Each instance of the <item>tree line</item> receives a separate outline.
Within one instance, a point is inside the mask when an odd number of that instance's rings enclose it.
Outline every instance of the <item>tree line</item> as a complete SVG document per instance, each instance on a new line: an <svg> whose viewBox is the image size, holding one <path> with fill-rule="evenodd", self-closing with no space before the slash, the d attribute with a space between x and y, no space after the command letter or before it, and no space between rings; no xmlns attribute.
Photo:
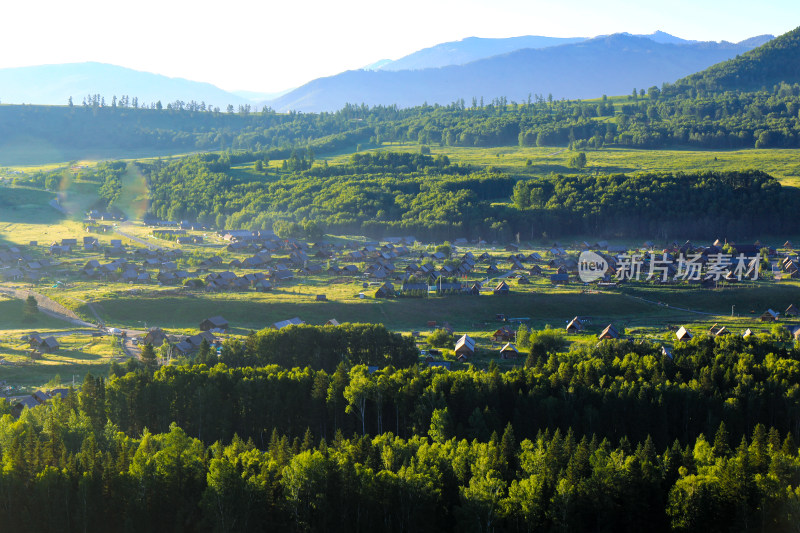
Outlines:
<svg viewBox="0 0 800 533"><path fill-rule="evenodd" d="M125 531L168 528L183 531L338 530L425 531L603 531L792 530L800 511L800 461L798 457L800 353L795 346L764 336L697 337L674 347L672 358L663 355L657 344L613 340L569 349L551 343L551 352L534 350L523 367L503 373L493 366L484 371L385 367L371 373L364 365L339 365L333 373L306 368L171 365L153 372L132 361L127 370L116 365L109 379L87 376L78 392L22 413L18 421L6 414L0 420L0 518L7 527L20 530ZM279 349L263 343L264 352Z"/></svg>
<svg viewBox="0 0 800 533"><path fill-rule="evenodd" d="M718 69L660 88L653 87L645 94L633 94L624 99L603 97L593 101L544 99L540 97L520 103L497 99L485 105L476 101L469 108L461 101L448 105L424 105L405 109L389 106L348 105L334 113L303 114L295 113L278 114L267 107L258 112L242 107L239 112L211 110L196 102L177 102L145 108L126 105L103 106L99 95L90 95L86 106L4 106L0 110L0 134L7 140L35 138L61 148L97 148L195 150L287 150L312 147L320 153L393 142L413 142L451 146L553 146L598 147L606 145L651 148L690 146L701 148L799 147L800 86L792 76L742 91L729 82L742 67L721 65ZM775 62L784 70L787 63Z"/></svg>

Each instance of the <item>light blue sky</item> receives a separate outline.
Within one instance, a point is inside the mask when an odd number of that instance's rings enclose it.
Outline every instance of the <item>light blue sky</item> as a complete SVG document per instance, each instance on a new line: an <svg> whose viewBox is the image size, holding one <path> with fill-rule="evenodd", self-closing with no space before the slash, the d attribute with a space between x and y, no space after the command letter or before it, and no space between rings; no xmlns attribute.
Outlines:
<svg viewBox="0 0 800 533"><path fill-rule="evenodd" d="M661 30L686 39L738 41L761 33L782 34L800 25L800 0L741 1L671 0L664 2L620 0L405 0L396 3L379 0L305 0L262 2L247 0L139 0L132 2L37 0L16 0L3 8L4 27L0 35L0 67L96 60L177 77L209 82L226 89L270 92L298 86L314 78L361 67L383 58L396 59L421 48L470 36L505 37L524 35L591 36L617 32L646 33Z"/></svg>

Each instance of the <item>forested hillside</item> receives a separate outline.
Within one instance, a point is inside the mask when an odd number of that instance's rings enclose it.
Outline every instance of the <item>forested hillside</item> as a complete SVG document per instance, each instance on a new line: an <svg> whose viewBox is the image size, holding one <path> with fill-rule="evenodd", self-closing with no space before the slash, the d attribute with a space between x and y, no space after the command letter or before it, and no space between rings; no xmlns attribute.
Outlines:
<svg viewBox="0 0 800 533"><path fill-rule="evenodd" d="M692 88L704 92L745 91L760 90L785 82L791 84L800 82L800 62L798 58L798 49L800 49L800 27L755 49L680 80L676 83L677 89Z"/></svg>
<svg viewBox="0 0 800 533"><path fill-rule="evenodd" d="M370 374L365 366L339 367L333 372L295 368L239 366L231 359L237 351L247 355L250 366L268 361L273 352L260 333L242 346L227 344L221 360L234 366L166 366L155 373L132 362L127 370L116 366L108 380L87 376L79 393L25 412L17 422L10 415L0 418L0 517L7 528L19 530L110 531L178 529L184 531L260 531L267 527L296 531L587 531L791 531L800 515L797 392L800 388L800 354L770 336L697 337L675 348L670 359L654 344L613 340L563 353L534 346L524 368L506 372L388 367Z"/></svg>
<svg viewBox="0 0 800 533"><path fill-rule="evenodd" d="M198 103L172 102L159 109L137 109L129 107L76 106L72 107L0 106L0 149L45 146L53 149L90 151L103 148L181 152L200 150L243 150L270 151L273 158L286 158L292 149L309 147L321 154L394 142L418 142L424 144L471 147L510 146L572 146L576 148L611 146L645 148L693 147L698 148L792 148L800 146L800 85L780 84L763 92L717 94L677 91L652 87L622 99L601 99L594 101L551 101L538 95L521 104L505 100L456 102L448 106L425 106L413 108L346 106L335 113L311 114L278 114L267 109L256 113L245 109L229 113L202 109Z"/></svg>

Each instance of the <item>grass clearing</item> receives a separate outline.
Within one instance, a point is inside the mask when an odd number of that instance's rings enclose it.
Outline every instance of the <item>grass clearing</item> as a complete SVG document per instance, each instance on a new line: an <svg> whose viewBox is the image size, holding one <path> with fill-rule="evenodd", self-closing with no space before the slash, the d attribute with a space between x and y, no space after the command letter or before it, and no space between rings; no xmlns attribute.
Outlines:
<svg viewBox="0 0 800 533"><path fill-rule="evenodd" d="M640 150L625 148L609 147L598 150L585 150L588 164L583 173L687 172L710 171L732 171L754 169L763 170L777 179L784 185L800 187L800 161L797 150L786 149L708 150ZM466 163L480 167L492 166L517 177L545 176L552 172L566 174L576 173L568 165L569 159L576 153L564 147L526 147L512 146L477 148L431 146L431 153L447 155L453 162ZM389 151L419 151L419 144L386 144L376 150ZM349 154L332 158L332 162L342 162L348 159Z"/></svg>
<svg viewBox="0 0 800 533"><path fill-rule="evenodd" d="M78 385L88 371L96 375L107 375L110 366L114 359L119 356L119 350L115 349L109 337L93 337L85 332L73 331L38 331L43 335L55 335L61 347L55 352L42 354L40 359L32 360L30 356L30 350L27 343L21 340L23 332L5 332L0 339L0 378L13 386L12 394L28 393L47 384L53 385L58 382L71 384L73 377Z"/></svg>

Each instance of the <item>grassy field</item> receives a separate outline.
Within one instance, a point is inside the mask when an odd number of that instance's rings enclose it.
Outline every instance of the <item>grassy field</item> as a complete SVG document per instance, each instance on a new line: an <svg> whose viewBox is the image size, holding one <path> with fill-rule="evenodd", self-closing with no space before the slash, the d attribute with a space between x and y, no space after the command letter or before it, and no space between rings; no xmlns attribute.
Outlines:
<svg viewBox="0 0 800 533"><path fill-rule="evenodd" d="M42 354L40 359L31 359L28 344L21 340L21 336L7 332L0 336L0 375L5 382L14 388L8 392L13 394L28 393L46 384L56 386L58 382L71 384L73 377L78 384L88 371L96 375L107 375L110 365L115 358L119 361L120 351L113 345L110 337L93 337L85 332L57 330L38 330L41 335L54 335L57 339L61 348L54 352Z"/></svg>
<svg viewBox="0 0 800 533"><path fill-rule="evenodd" d="M62 165L66 161L76 161L80 160L93 161L128 159L149 159L159 157L165 158L185 155L185 153L177 149L160 151L150 149L146 150L116 149L78 149L64 150L53 147L44 146L39 141L33 146L28 143L18 144L7 143L0 147L0 164L8 167L30 169Z"/></svg>
<svg viewBox="0 0 800 533"><path fill-rule="evenodd" d="M707 171L728 171L750 169L762 170L777 178L783 185L800 186L800 161L797 150L765 149L755 149L727 151L677 150L638 150L623 148L603 148L599 150L586 150L587 164L584 173L684 172ZM570 174L576 172L568 167L568 160L576 153L561 147L520 147L516 146L485 148L445 147L431 146L431 154L445 154L454 162L467 163L481 167L491 166L515 176L543 176L552 172ZM419 151L418 144L394 144L383 145L379 150L400 151ZM331 161L342 161L350 156L339 156Z"/></svg>
<svg viewBox="0 0 800 533"><path fill-rule="evenodd" d="M29 392L55 379L58 375L64 382L71 381L73 375L79 380L88 372L105 375L114 356L120 354L119 350L114 351L110 337L92 337L90 332L76 329L67 323L40 312L34 322L27 322L22 319L22 310L23 302L0 295L0 380L15 388L9 392L14 394ZM44 337L55 336L60 344L60 350L50 354L43 354L41 359L31 361L29 345L22 338L36 331Z"/></svg>
<svg viewBox="0 0 800 533"><path fill-rule="evenodd" d="M478 332L494 326L496 314L530 318L532 327L539 329L546 326L563 327L574 315L589 316L601 328L611 322L627 327L644 327L655 325L730 321L732 325L755 325L758 316L769 307L781 312L792 303L800 302L800 287L795 283L754 285L711 290L682 287L672 288L637 284L615 292L583 291L581 287L554 288L541 284L504 296L495 295L383 299L373 299L375 287L364 289L356 282L332 283L319 280L302 282L267 293L246 292L214 294L167 289L131 289L120 284L113 290L75 288L73 301L59 300L86 318L91 318L87 307L78 300L91 300L107 324L122 327L140 328L157 324L166 328L192 331L205 318L219 314L225 317L237 333L262 329L277 321L297 316L308 323L319 325L334 317L340 322L381 322L391 329L401 331L427 330L427 322L449 323L458 331ZM327 302L315 302L316 294L326 294ZM731 306L735 306L735 317L731 318ZM366 294L364 300L358 297L359 292Z"/></svg>

